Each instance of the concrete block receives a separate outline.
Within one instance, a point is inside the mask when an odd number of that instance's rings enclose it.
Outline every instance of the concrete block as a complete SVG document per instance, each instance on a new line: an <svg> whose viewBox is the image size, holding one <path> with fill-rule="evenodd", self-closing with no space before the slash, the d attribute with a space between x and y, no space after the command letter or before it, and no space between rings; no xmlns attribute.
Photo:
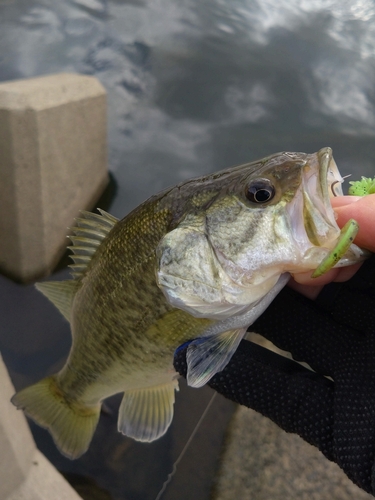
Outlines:
<svg viewBox="0 0 375 500"><path fill-rule="evenodd" d="M7 500L83 500L78 494L44 456L43 454L36 450L32 460L31 468L28 476L24 482L5 499Z"/></svg>
<svg viewBox="0 0 375 500"><path fill-rule="evenodd" d="M358 488L334 462L330 462L320 451L295 434L287 433L270 420L245 407L239 406L231 419L214 485L214 490L209 498L213 500L253 499L260 500L283 500L287 499L310 500L373 500L373 496Z"/></svg>
<svg viewBox="0 0 375 500"><path fill-rule="evenodd" d="M24 416L22 412L17 410L9 401L15 392L5 366L0 356L0 499L6 499L9 494L25 480L28 474L36 448L30 431Z"/></svg>
<svg viewBox="0 0 375 500"><path fill-rule="evenodd" d="M37 78L1 83L0 90L0 271L24 283L48 275L61 257L67 244L68 228L81 209L91 209L108 182L106 143L106 93L97 79L89 76L73 74L57 74Z"/></svg>
<svg viewBox="0 0 375 500"><path fill-rule="evenodd" d="M9 401L15 392L6 368L0 355L0 500L80 500L81 498L46 458L37 450L26 420L22 411L18 411Z"/></svg>

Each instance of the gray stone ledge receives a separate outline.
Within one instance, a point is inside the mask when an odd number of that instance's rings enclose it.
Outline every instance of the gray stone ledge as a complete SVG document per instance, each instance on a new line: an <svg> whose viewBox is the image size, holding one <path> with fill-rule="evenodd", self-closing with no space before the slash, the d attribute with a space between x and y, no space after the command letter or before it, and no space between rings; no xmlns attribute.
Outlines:
<svg viewBox="0 0 375 500"><path fill-rule="evenodd" d="M75 491L45 457L41 452L35 450L28 476L5 500L82 500L80 496Z"/></svg>
<svg viewBox="0 0 375 500"><path fill-rule="evenodd" d="M267 418L245 407L238 407L231 421L228 432L215 482L215 487L212 500L250 499L259 500L371 500L373 497L357 487L335 463L329 461L315 448L294 434L288 434Z"/></svg>
<svg viewBox="0 0 375 500"><path fill-rule="evenodd" d="M80 500L81 498L46 458L37 450L26 420L22 411L17 410L10 401L15 391L10 379L6 368L0 355L0 483L0 500Z"/></svg>
<svg viewBox="0 0 375 500"><path fill-rule="evenodd" d="M68 227L74 225L74 219L82 209L92 209L95 202L100 196L108 182L107 157L106 93L97 79L90 76L64 73L25 80L0 83L0 235L0 268L3 273L21 282L29 282L49 274L62 256L68 243Z"/></svg>

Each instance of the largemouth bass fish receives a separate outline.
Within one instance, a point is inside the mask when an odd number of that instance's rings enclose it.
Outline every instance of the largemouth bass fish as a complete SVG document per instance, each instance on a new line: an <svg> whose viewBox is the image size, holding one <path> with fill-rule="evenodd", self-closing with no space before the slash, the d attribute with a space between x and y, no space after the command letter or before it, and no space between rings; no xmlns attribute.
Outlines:
<svg viewBox="0 0 375 500"><path fill-rule="evenodd" d="M339 265L348 265L362 258L362 251L351 243L356 230L348 229L342 233L336 223L329 197L341 194L342 179L328 147L314 154L296 153L279 153L260 160L182 183L150 198L120 221L101 210L101 215L84 212L73 230L73 280L37 284L37 288L53 302L70 323L73 340L68 360L60 372L18 392L11 401L51 433L60 451L69 458L77 458L87 450L98 422L102 400L116 393L124 393L118 416L118 431L139 441L153 441L165 434L173 418L174 394L178 386L177 375L173 367L173 356L176 348L188 340L195 339L188 347L188 385L200 387L227 364L248 328L265 309L294 273L318 269L323 272L340 260Z"/></svg>

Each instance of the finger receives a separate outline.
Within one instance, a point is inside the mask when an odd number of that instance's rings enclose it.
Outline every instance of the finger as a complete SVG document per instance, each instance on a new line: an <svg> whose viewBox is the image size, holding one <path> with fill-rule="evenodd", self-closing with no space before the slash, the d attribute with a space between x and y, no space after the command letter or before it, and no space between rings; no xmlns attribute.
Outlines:
<svg viewBox="0 0 375 500"><path fill-rule="evenodd" d="M292 288L294 290L303 295L311 300L315 300L324 287L324 285L317 286L313 286L309 284L305 285L297 282L292 278L288 283L288 286Z"/></svg>
<svg viewBox="0 0 375 500"><path fill-rule="evenodd" d="M362 265L363 262L343 268L333 269L324 275L318 278L311 278L311 273L300 273L295 275L288 283L291 288L313 301L319 294L325 285L331 282L345 282L352 278Z"/></svg>
<svg viewBox="0 0 375 500"><path fill-rule="evenodd" d="M360 268L362 266L363 262L362 262L346 267L340 268L338 273L334 280L332 281L337 282L343 282L347 281L352 278L355 274Z"/></svg>
<svg viewBox="0 0 375 500"><path fill-rule="evenodd" d="M305 285L316 286L324 285L331 282L335 280L338 275L340 270L337 268L333 268L327 272L323 275L317 278L311 278L313 271L310 271L302 273L297 273L293 275L294 280L298 283Z"/></svg>
<svg viewBox="0 0 375 500"><path fill-rule="evenodd" d="M351 218L355 219L359 224L359 230L355 240L356 244L373 252L375 252L375 194L374 194L361 197L352 203L348 200L333 199L332 204L337 215L337 224L341 227ZM347 199L351 197L343 197ZM344 201L345 205L341 205Z"/></svg>
<svg viewBox="0 0 375 500"><path fill-rule="evenodd" d="M349 205L358 201L364 197L358 196L339 196L331 199L331 204L333 208L339 207L342 206Z"/></svg>

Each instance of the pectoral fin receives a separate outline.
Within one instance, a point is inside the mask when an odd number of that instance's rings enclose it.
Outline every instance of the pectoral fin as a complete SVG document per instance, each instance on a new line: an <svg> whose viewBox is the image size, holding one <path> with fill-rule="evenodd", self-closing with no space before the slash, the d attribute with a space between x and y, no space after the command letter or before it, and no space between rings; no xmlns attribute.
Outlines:
<svg viewBox="0 0 375 500"><path fill-rule="evenodd" d="M230 317L209 326L204 332L202 337L195 340L189 345L187 352L187 361L188 365L187 378L188 385L195 387L200 387L207 383L216 373L224 369L226 365L230 360L245 334L247 329L263 312L286 284L291 276L287 272L279 277L277 282L271 290L260 300L257 303L249 305L248 309L239 315Z"/></svg>
<svg viewBox="0 0 375 500"><path fill-rule="evenodd" d="M241 328L220 333L220 334L194 340L189 346L187 352L187 362L188 366L187 375L187 384L193 387L201 387L209 381L211 377L224 368L230 360L246 332L246 328Z"/></svg>
<svg viewBox="0 0 375 500"><path fill-rule="evenodd" d="M165 434L171 423L173 416L173 409L175 398L174 391L178 389L178 380L173 380L166 384L134 390L130 390L125 392L119 411L118 420L118 431L136 440L146 442L151 442L159 438Z"/></svg>

